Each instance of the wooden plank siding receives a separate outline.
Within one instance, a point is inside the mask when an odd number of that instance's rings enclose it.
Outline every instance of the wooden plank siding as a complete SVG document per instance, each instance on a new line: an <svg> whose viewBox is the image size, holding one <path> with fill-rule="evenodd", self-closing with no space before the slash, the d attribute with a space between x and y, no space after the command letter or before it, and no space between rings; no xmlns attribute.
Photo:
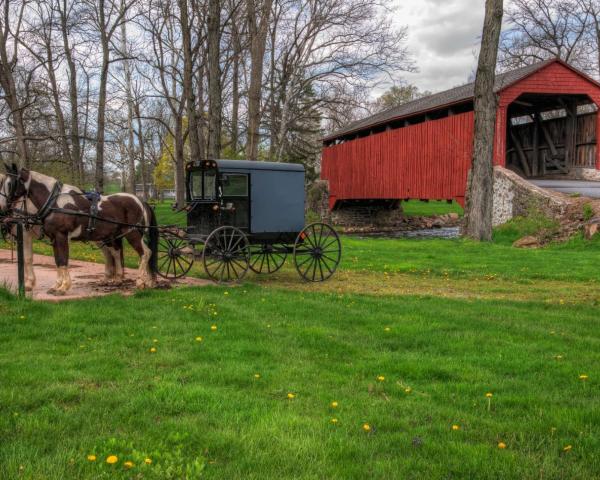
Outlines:
<svg viewBox="0 0 600 480"><path fill-rule="evenodd" d="M324 148L323 152L321 177L329 181L330 197L331 209L337 200L358 199L457 199L462 202L465 194L467 173L471 162L473 130L473 111L385 132Z"/></svg>

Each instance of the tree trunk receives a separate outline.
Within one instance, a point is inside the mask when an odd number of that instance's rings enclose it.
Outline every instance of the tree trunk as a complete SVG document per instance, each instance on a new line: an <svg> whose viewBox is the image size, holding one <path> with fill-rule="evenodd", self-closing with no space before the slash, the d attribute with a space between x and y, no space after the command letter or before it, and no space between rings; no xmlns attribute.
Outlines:
<svg viewBox="0 0 600 480"><path fill-rule="evenodd" d="M493 156L494 134L497 105L497 97L494 91L495 71L503 12L503 0L486 0L484 25L475 84L474 98L475 122L473 148L473 160L468 183L466 211L466 235L476 240L484 240L488 241L492 239L493 178Z"/></svg>
<svg viewBox="0 0 600 480"><path fill-rule="evenodd" d="M62 43L68 70L68 81L70 112L71 117L70 130L71 156L72 164L71 168L74 173L74 182L79 185L83 182L83 164L79 130L79 106L77 76L77 69L73 59L71 47L69 43L67 19L67 5L66 0L58 1L61 29Z"/></svg>
<svg viewBox="0 0 600 480"><path fill-rule="evenodd" d="M240 99L239 84L240 64L241 48L239 34L234 19L234 23L232 26L232 41L234 50L233 55L232 82L232 106L231 129L231 150L234 156L238 154L239 134L239 107Z"/></svg>
<svg viewBox="0 0 600 480"><path fill-rule="evenodd" d="M146 163L145 153L145 149L144 134L140 111L140 101L135 101L134 106L135 113L137 120L138 130L137 134L139 146L140 154L139 162L140 166L140 173L142 181L142 187L143 197L146 202L149 198L148 185L149 181L148 176L148 171Z"/></svg>
<svg viewBox="0 0 600 480"><path fill-rule="evenodd" d="M185 99L189 133L190 156L192 161L199 160L202 158L200 149L200 145L196 112L196 101L193 86L193 63L191 43L191 36L189 20L189 13L187 0L179 0L180 16L184 63L183 70L183 98Z"/></svg>
<svg viewBox="0 0 600 480"><path fill-rule="evenodd" d="M208 158L213 159L219 159L221 150L221 123L222 119L221 90L220 46L220 0L209 0L208 15L208 73L209 107L208 144Z"/></svg>
<svg viewBox="0 0 600 480"><path fill-rule="evenodd" d="M133 104L132 91L131 66L128 58L126 22L121 22L121 49L124 56L124 69L126 96L127 110L127 120L128 142L127 148L128 166L127 189L129 193L136 194L135 150L133 123Z"/></svg>
<svg viewBox="0 0 600 480"><path fill-rule="evenodd" d="M184 150L183 127L181 118L177 118L174 131L175 161L175 175L176 201L178 208L182 208L185 204L185 189L184 166Z"/></svg>
<svg viewBox="0 0 600 480"><path fill-rule="evenodd" d="M109 64L110 42L106 30L106 25L104 11L104 0L98 0L98 6L102 55L98 102L97 123L96 153L95 170L95 187L98 192L104 193L104 154L106 101Z"/></svg>
<svg viewBox="0 0 600 480"><path fill-rule="evenodd" d="M264 56L266 48L266 41L268 30L269 19L273 0L263 0L262 6L258 18L255 6L255 0L248 0L247 5L248 30L250 37L250 60L251 65L250 78L250 83L248 93L248 120L246 154L249 160L257 160L260 137L261 112L260 107Z"/></svg>

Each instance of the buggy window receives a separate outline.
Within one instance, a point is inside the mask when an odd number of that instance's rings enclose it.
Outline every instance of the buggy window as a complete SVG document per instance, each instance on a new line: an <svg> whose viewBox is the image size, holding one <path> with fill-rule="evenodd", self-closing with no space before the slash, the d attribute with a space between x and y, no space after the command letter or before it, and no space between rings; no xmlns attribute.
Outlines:
<svg viewBox="0 0 600 480"><path fill-rule="evenodd" d="M223 176L223 195L226 197L237 196L244 197L248 197L248 186L247 175L243 174L228 174Z"/></svg>
<svg viewBox="0 0 600 480"><path fill-rule="evenodd" d="M212 200L216 199L216 188L215 183L216 179L216 175L214 171L195 171L191 173L191 189L192 197L197 199Z"/></svg>

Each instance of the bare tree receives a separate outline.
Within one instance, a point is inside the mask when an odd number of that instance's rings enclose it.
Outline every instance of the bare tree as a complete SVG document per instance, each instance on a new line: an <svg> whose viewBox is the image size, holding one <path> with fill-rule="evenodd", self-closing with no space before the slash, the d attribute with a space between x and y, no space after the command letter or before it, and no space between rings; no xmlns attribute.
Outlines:
<svg viewBox="0 0 600 480"><path fill-rule="evenodd" d="M221 77L220 56L221 4L220 0L208 0L208 34L207 38L208 60L209 113L208 134L208 158L216 159L220 157L221 145L222 100Z"/></svg>
<svg viewBox="0 0 600 480"><path fill-rule="evenodd" d="M492 240L493 172L493 155L494 133L497 105L497 97L494 91L495 73L499 40L503 14L503 0L486 0L485 15L474 93L475 125L473 147L473 160L467 188L467 201L465 214L466 220L466 234L470 237L477 240Z"/></svg>

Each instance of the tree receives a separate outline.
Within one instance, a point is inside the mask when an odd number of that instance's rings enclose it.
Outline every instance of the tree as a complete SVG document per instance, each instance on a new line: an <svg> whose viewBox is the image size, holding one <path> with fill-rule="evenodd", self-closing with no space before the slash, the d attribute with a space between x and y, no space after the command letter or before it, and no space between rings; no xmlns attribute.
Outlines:
<svg viewBox="0 0 600 480"><path fill-rule="evenodd" d="M558 58L584 69L589 69L589 49L586 43L586 33L590 26L589 15L581 1L571 0L512 0L507 8L506 15L508 27L502 34L500 46L499 63L502 69L509 70L551 58ZM587 3L594 0L583 0Z"/></svg>
<svg viewBox="0 0 600 480"><path fill-rule="evenodd" d="M475 83L474 99L475 123L473 146L473 159L467 187L467 200L465 213L466 223L466 234L474 240L492 240L493 179L493 155L494 133L497 105L497 97L494 91L495 72L503 13L503 0L486 0L483 30Z"/></svg>
<svg viewBox="0 0 600 480"><path fill-rule="evenodd" d="M381 95L374 103L372 109L374 113L386 110L409 102L425 96L431 95L431 92L427 91L421 92L416 85L404 84L399 86L393 86Z"/></svg>

